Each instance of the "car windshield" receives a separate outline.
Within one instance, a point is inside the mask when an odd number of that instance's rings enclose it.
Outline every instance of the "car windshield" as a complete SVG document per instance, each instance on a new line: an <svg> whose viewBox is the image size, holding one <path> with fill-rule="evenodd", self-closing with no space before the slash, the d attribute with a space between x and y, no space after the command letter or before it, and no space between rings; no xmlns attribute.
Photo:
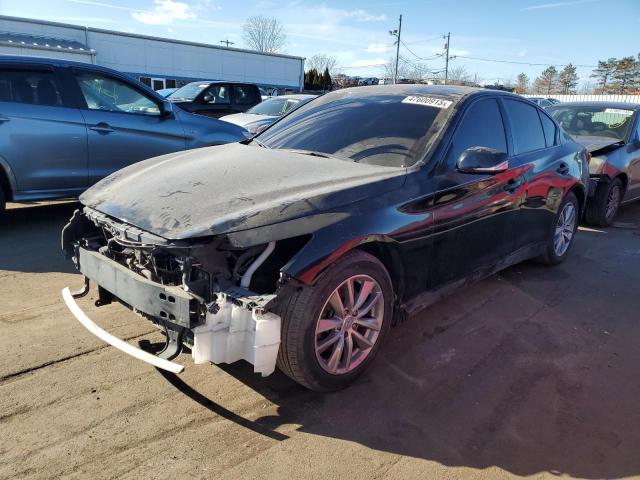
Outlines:
<svg viewBox="0 0 640 480"><path fill-rule="evenodd" d="M281 116L283 115L300 104L300 99L290 99L274 97L265 100L248 110L247 113L260 115L275 116Z"/></svg>
<svg viewBox="0 0 640 480"><path fill-rule="evenodd" d="M580 106L565 105L561 106L555 106L548 110L551 115L570 135L583 136L594 136L610 138L617 141L625 140L633 122L633 110L603 106Z"/></svg>
<svg viewBox="0 0 640 480"><path fill-rule="evenodd" d="M300 150L326 154L359 162L394 167L407 167L419 160L425 152L430 140L436 137L452 109L453 102L437 95L422 95L378 90L379 93L360 93L353 90L343 90L325 95L299 108L282 119L257 137L261 144L270 148Z"/></svg>
<svg viewBox="0 0 640 480"><path fill-rule="evenodd" d="M172 100L186 100L190 101L195 99L203 90L209 86L209 84L205 82L192 82L178 89L167 97Z"/></svg>

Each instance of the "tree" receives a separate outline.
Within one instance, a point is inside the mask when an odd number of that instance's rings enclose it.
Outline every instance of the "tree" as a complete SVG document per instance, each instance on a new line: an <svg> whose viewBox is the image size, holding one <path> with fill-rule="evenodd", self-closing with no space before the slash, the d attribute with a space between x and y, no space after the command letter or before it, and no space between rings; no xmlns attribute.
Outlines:
<svg viewBox="0 0 640 480"><path fill-rule="evenodd" d="M617 65L617 60L614 58L610 58L605 61L599 61L598 65L590 76L597 79L598 85L597 93L607 93L610 88L609 82L611 81Z"/></svg>
<svg viewBox="0 0 640 480"><path fill-rule="evenodd" d="M466 85L471 84L471 76L463 65L458 67L450 68L448 74L447 81L449 85Z"/></svg>
<svg viewBox="0 0 640 480"><path fill-rule="evenodd" d="M548 95L552 93L556 93L558 89L558 74L556 69L554 66L550 66L542 72L540 76L535 79L534 84L534 93Z"/></svg>
<svg viewBox="0 0 640 480"><path fill-rule="evenodd" d="M283 24L274 18L268 18L261 15L249 17L243 27L243 39L251 49L266 53L274 53L280 50L286 42L286 34L284 30Z"/></svg>
<svg viewBox="0 0 640 480"><path fill-rule="evenodd" d="M328 66L327 68L326 66L323 74L322 77L322 86L323 90L331 90L332 82L332 81Z"/></svg>
<svg viewBox="0 0 640 480"><path fill-rule="evenodd" d="M529 87L529 78L525 73L521 73L516 77L515 93L521 94L525 94L528 93Z"/></svg>
<svg viewBox="0 0 640 480"><path fill-rule="evenodd" d="M407 79L417 83L424 80L425 76L429 73L429 69L426 64L420 63L415 63L401 56L400 55L398 62L398 80L403 79ZM385 79L394 79L395 65L395 57L391 57L383 67Z"/></svg>
<svg viewBox="0 0 640 480"><path fill-rule="evenodd" d="M578 83L578 77L576 73L576 67L571 64L569 64L561 71L558 77L558 83L560 87L560 93L565 94L572 94L576 92L576 88Z"/></svg>
<svg viewBox="0 0 640 480"><path fill-rule="evenodd" d="M309 70L314 69L319 72L328 69L330 74L334 71L337 61L334 57L329 56L325 54L316 54L309 58L306 62L306 66Z"/></svg>
<svg viewBox="0 0 640 480"><path fill-rule="evenodd" d="M627 56L616 62L616 67L613 76L613 84L612 86L616 93L624 94L634 89L640 82L640 62L636 60L633 56Z"/></svg>

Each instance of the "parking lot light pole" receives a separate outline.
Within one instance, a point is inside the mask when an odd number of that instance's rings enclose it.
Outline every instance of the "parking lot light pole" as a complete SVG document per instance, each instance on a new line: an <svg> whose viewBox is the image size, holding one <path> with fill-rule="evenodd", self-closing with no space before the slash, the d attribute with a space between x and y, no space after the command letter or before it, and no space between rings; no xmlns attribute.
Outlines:
<svg viewBox="0 0 640 480"><path fill-rule="evenodd" d="M402 15L399 15L399 24L398 29L390 31L388 32L393 36L397 37L396 43L395 41L396 47L396 55L395 68L394 73L393 84L397 83L398 70L399 58L399 50L401 37Z"/></svg>
<svg viewBox="0 0 640 480"><path fill-rule="evenodd" d="M446 38L445 49L445 75L444 84L447 85L448 81L448 66L450 57L449 56L450 33L450 32L445 36L442 38Z"/></svg>

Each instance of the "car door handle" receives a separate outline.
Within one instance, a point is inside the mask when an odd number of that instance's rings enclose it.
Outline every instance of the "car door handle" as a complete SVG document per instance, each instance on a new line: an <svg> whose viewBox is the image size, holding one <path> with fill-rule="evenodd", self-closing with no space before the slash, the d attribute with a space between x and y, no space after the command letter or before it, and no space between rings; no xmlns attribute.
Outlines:
<svg viewBox="0 0 640 480"><path fill-rule="evenodd" d="M567 175L569 172L569 167L566 163L562 162L556 170L557 172L558 173L562 175Z"/></svg>
<svg viewBox="0 0 640 480"><path fill-rule="evenodd" d="M114 130L109 124L102 122L99 123L94 126L88 128L99 133L103 133L107 134L113 132Z"/></svg>
<svg viewBox="0 0 640 480"><path fill-rule="evenodd" d="M504 190L509 193L515 193L519 188L519 187L523 185L524 181L525 180L521 177L516 177L518 178L510 179L504 187Z"/></svg>

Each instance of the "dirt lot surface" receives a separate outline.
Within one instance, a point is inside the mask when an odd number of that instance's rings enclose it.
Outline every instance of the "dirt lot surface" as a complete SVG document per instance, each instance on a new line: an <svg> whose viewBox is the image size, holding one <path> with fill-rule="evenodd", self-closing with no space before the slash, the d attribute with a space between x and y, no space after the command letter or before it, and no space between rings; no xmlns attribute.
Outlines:
<svg viewBox="0 0 640 480"><path fill-rule="evenodd" d="M617 226L605 230L581 229L567 263L552 269L527 262L465 289L394 329L374 365L351 389L326 396L308 392L278 373L264 379L254 375L249 364L194 366L185 353L177 360L188 367L178 376L159 371L100 342L74 319L61 301L60 290L67 285L78 287L81 279L59 253L59 231L77 204L11 207L0 232L0 478L66 478L351 479L506 478L511 476L609 478L640 476L640 203L623 208ZM109 331L131 342L161 342L162 337L151 325L119 305L95 308L95 292L80 301L87 314Z"/></svg>

